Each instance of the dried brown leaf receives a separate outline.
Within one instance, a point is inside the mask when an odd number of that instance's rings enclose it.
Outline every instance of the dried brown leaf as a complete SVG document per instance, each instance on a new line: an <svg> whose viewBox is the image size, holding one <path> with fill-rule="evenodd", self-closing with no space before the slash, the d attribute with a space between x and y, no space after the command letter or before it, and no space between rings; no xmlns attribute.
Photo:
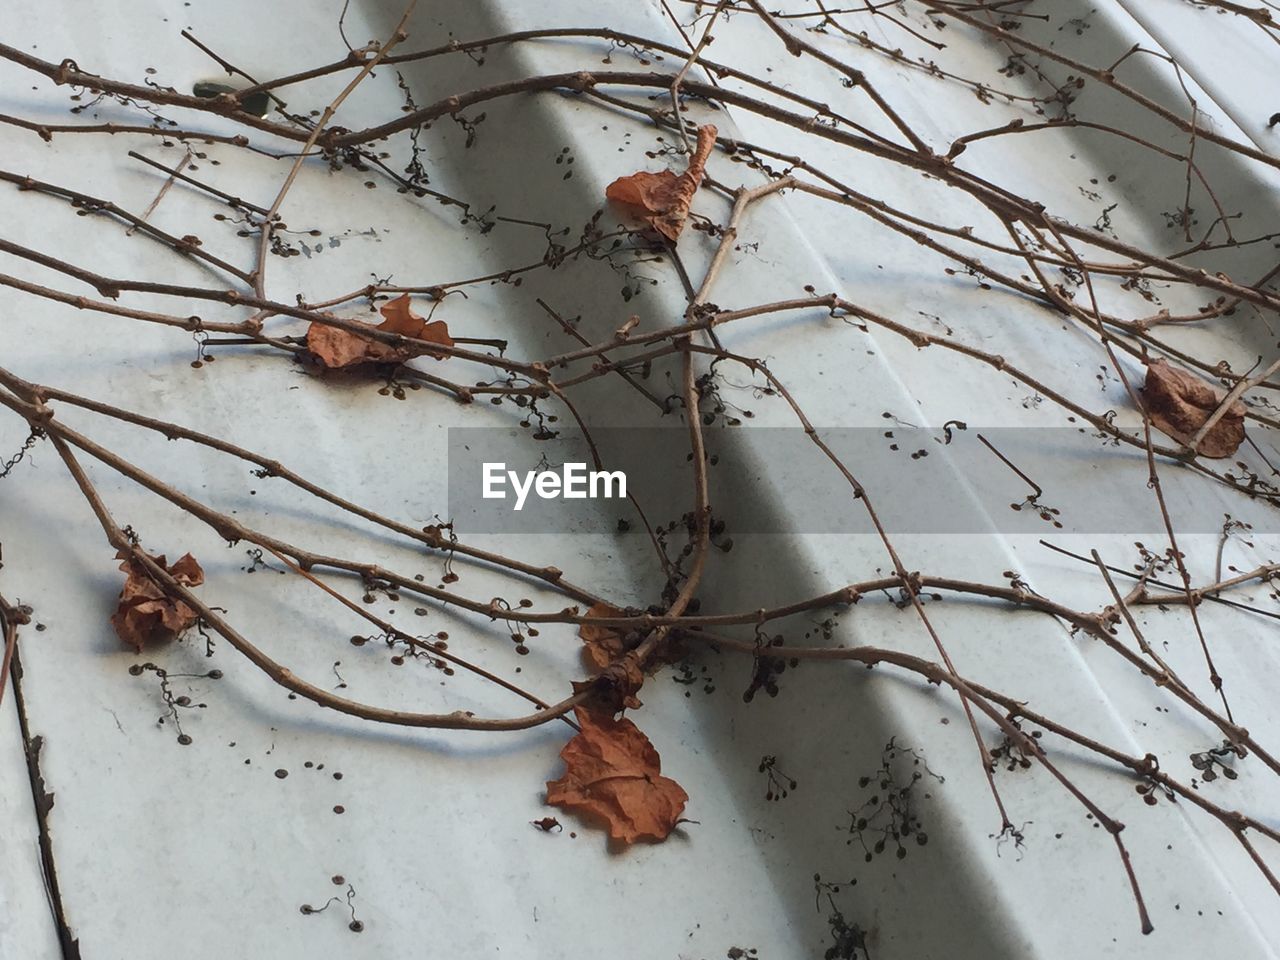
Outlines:
<svg viewBox="0 0 1280 960"><path fill-rule="evenodd" d="M1143 390L1148 414L1154 427L1176 440L1185 444L1189 442L1221 404L1225 396L1225 392L1190 372L1174 366L1162 358L1149 362ZM1244 439L1244 425L1245 407L1237 401L1232 403L1223 415L1206 433L1198 445L1199 454L1211 458L1225 458L1233 455Z"/></svg>
<svg viewBox="0 0 1280 960"><path fill-rule="evenodd" d="M660 775L660 756L645 735L628 719L619 720L599 712L581 708L575 711L581 729L560 752L567 768L562 778L547 783L547 803L605 822L612 840L627 845L641 840L660 841L665 839L681 818L688 796L674 780Z"/></svg>
<svg viewBox="0 0 1280 960"><path fill-rule="evenodd" d="M583 642L583 657L586 662L597 670L603 670L620 657L625 651L622 635L614 628L583 623L579 627L579 635ZM586 617L625 617L624 611L605 603L596 603L585 612Z"/></svg>
<svg viewBox="0 0 1280 960"><path fill-rule="evenodd" d="M122 562L119 568L126 573L126 580L111 622L121 640L139 652L149 643L167 642L197 622L197 613L183 601L167 596L162 587L154 581L142 566L123 551L116 555ZM197 586L204 582L204 574L198 562L188 553L168 567L165 556L147 555L184 586Z"/></svg>
<svg viewBox="0 0 1280 960"><path fill-rule="evenodd" d="M638 656L634 651L627 654L604 670L600 675L609 685L612 699L620 708L637 709L643 705L636 695L644 684L645 676Z"/></svg>
<svg viewBox="0 0 1280 960"><path fill-rule="evenodd" d="M339 369L364 364L398 364L423 355L444 359L445 353L413 345L395 346L370 339L358 333L312 321L306 333L307 349L328 369ZM425 341L447 347L455 345L443 320L429 322L412 311L410 297L406 294L385 304L381 309L384 321L376 326L352 320L359 326Z"/></svg>
<svg viewBox="0 0 1280 960"><path fill-rule="evenodd" d="M579 625L579 635L583 642L582 655L585 665L595 673L595 680L606 680L612 695L612 702L619 707L636 708L641 705L636 694L643 684L645 668L629 650L635 643L628 644L628 632L607 626L584 623ZM665 641L649 654L648 669L652 670L664 663L679 662L686 654L686 647L674 633L667 636ZM586 610L586 617L624 617L631 613L600 601ZM585 685L599 688L599 684L594 682Z"/></svg>
<svg viewBox="0 0 1280 960"><path fill-rule="evenodd" d="M705 125L698 128L697 143L684 174L677 175L669 171L654 173L643 171L616 180L606 188L606 198L638 209L638 216L652 228L672 241L677 240L682 230L694 196L705 174L705 165L714 147L718 130L714 125Z"/></svg>

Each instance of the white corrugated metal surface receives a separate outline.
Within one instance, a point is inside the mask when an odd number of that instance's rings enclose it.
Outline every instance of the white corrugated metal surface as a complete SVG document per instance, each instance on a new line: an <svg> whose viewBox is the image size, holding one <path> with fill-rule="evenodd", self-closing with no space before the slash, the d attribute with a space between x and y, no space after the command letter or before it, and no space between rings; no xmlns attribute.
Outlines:
<svg viewBox="0 0 1280 960"><path fill-rule="evenodd" d="M33 608L20 636L22 705L54 805L46 816L63 914L83 958L620 956L630 958L815 957L832 948L834 910L866 934L854 957L1271 957L1280 952L1277 895L1229 831L1185 802L1144 805L1124 772L1060 741L1051 752L1082 790L1120 821L1156 930L1144 937L1115 845L1043 768L995 775L1025 845L997 841L1000 822L957 697L907 674L846 663L806 664L782 677L780 696L743 702L751 658L705 650L691 654L692 686L672 669L647 681L635 717L691 798L685 823L666 843L611 852L602 834L542 803L569 727L490 733L381 727L295 699L223 642L194 638L138 656L122 648L108 621L121 584L112 549L47 441L0 483L0 595ZM512 426L511 408L462 404L425 388L398 399L368 380L312 377L279 352L229 347L198 369L191 336L0 288L0 365L16 374L222 437L276 459L323 486L418 528L447 512L445 446L449 427ZM1139 422L1096 340L1028 298L984 290L940 256L852 211L789 192L754 206L710 299L724 309L830 291L934 334L945 328L1130 424ZM360 701L399 709L518 716L529 706L511 693L349 640L370 627L265 556L266 563L99 463L89 470L112 510L155 553L197 555L208 577L200 591L262 649L308 681ZM723 326L725 348L767 361L819 428L940 426L1072 428L1062 412L1004 373L812 310ZM282 210L300 255L269 258L268 296L319 302L381 278L425 287L539 261L548 243L540 226L459 224L459 208L401 194L383 175L307 163ZM487 102L469 149L464 128L442 119L421 141L433 188L504 216L581 233L615 176L660 167L672 135L584 97L545 93ZM262 79L341 57L337 4L40 4L12 0L0 43L104 76L188 88L220 71L180 30ZM1131 755L1155 754L1176 778L1196 777L1187 756L1221 743L1221 734L1100 645L1044 615L951 598L928 606L960 671ZM1137 43L1174 54L1205 126L1276 153L1266 89L1280 65L1274 40L1247 20L1180 2L1023 4L1025 33L1103 67ZM292 543L442 580L443 560L214 452L56 403L58 417L192 496ZM975 143L957 161L1073 222L1092 225L1105 209L1127 242L1161 248L1186 174L1116 137L1072 128ZM597 343L637 312L645 330L680 322L688 301L668 258L634 268L657 283L624 302L621 276L604 260L575 260L512 284L477 282L438 307L454 336L507 339L510 357L551 357L577 347L536 302L540 297ZM1095 569L1042 548L1043 522L1008 518L1021 489L970 490L960 478L947 494L974 520L969 534L894 536L908 569L998 584L1011 568L1053 600L1095 611L1111 600ZM771 608L892 569L876 537L808 532L735 536L733 551L715 554L700 592L703 613ZM227 278L60 200L0 184L0 236L105 275L219 287ZM12 690L0 707L0 957L65 957L42 873L28 770ZM144 211L166 180L127 151L173 164L184 152L149 136L37 135L3 125L1 167ZM972 201L934 179L739 110L694 104L688 116L793 154L927 220L1000 231ZM517 658L505 626L445 605L379 593L368 608L414 631L449 633L451 649L554 703L580 669L573 628L551 626ZM517 77L592 69L675 71L679 63L579 37L489 48L400 67L417 104ZM485 3L421 4L405 50L533 28L608 26L677 45L683 41L659 3ZM777 463L765 427L796 426L781 400L728 384L722 395L755 416L710 441L742 470L733 492L761 514L785 518L844 484L823 459ZM1275 620L1220 604L1198 610L1238 721L1265 745L1280 741ZM550 534L469 539L544 564L622 605L657 599L650 546L641 535ZM1018 113L830 35L802 35L858 65L934 149ZM940 777L916 803L929 844L867 861L846 829L890 740L917 750ZM840 109L888 137L895 130L817 61L794 57L747 12L720 25L709 54ZM1136 538L1163 549L1142 451L1108 454L1039 482L1086 486L1133 506L1133 529L1053 535L1054 543L1129 568ZM1225 559L1245 570L1274 558L1274 509L1171 466L1161 473L1179 521L1226 515L1255 524L1249 544L1232 539ZM1199 157L1240 237L1268 232L1277 223L1277 171L1201 143ZM148 221L236 265L251 266L254 244L207 194L176 183ZM1231 320L1170 331L1168 341L1242 370L1275 359L1275 317L1245 306ZM934 660L936 652L912 611L873 596L831 615L833 643L884 645ZM67 90L0 60L4 112L47 123L139 120L137 110L108 102L71 117ZM216 143L195 146L193 176L265 207L279 190L289 164ZM947 42L945 67L1043 93L1031 76L1000 76L1011 50L955 23L940 31L915 3L890 11ZM1140 615L1165 659L1213 706L1200 646L1184 610ZM1200 784L1206 797L1280 827L1280 785L1253 757L1234 780ZM570 602L556 591L457 560L457 592L558 610ZM593 426L658 422L645 398L601 379L574 392ZM380 69L354 92L333 122L357 130L401 115L395 70ZM1167 145L1186 138L1129 102L1089 87L1088 116ZM396 0L352 2L343 26L353 44L390 34L403 10ZM1165 61L1137 56L1125 81L1184 114L1187 101ZM1219 252L1215 266L1251 283L1275 264L1272 242ZM245 309L125 293L119 303L235 322ZM1211 581L1220 537L1201 525L1178 539L1196 579ZM94 297L92 289L26 260L0 254L0 272ZM344 87L350 73L288 88L291 110L321 110ZM199 708L181 709L182 747L154 672L130 673L142 661L158 664ZM715 247L707 235L687 230L678 248L695 286ZM716 156L710 173L730 187L763 183L762 174ZM885 16L854 20L891 49L913 40ZM798 781L784 801L767 801L763 756ZM1212 298L1204 289L1159 290L1174 314ZM829 613L813 611L778 626L799 645ZM27 426L0 413L2 458L21 446ZM723 223L729 204L705 189L693 209ZM230 121L172 111L195 130L236 132ZM475 381L475 368L426 360L423 369ZM1137 295L1111 292L1103 306L1138 315ZM1275 433L1251 423L1250 436L1274 461ZM398 171L410 154L404 133L385 144ZM658 504L654 521L669 522L692 505ZM545 834L530 823L555 812L566 829ZM996 269L1026 269L999 253L982 255ZM1280 848L1260 838L1261 856L1280 866ZM815 873L842 889L815 897ZM359 582L332 581L359 602ZM680 389L660 371L658 395ZM1261 586L1248 599L1275 610ZM1072 71L1045 63L1051 83Z"/></svg>

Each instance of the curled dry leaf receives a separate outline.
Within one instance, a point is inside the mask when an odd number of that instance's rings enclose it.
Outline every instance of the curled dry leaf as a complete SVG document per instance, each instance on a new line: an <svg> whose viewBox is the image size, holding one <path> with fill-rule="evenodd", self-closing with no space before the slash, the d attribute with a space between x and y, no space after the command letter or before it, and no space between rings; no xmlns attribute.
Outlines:
<svg viewBox="0 0 1280 960"><path fill-rule="evenodd" d="M718 130L714 125L705 125L698 128L696 145L685 173L677 175L669 171L654 173L643 171L616 180L606 188L606 198L638 209L640 218L652 228L672 241L677 240L682 230L694 196L705 174L705 165L714 146Z"/></svg>
<svg viewBox="0 0 1280 960"><path fill-rule="evenodd" d="M621 634L614 628L584 623L579 626L579 636L583 642L583 657L587 664L597 670L603 670L624 654L625 648ZM624 611L605 603L596 603L585 612L586 617L625 617Z"/></svg>
<svg viewBox="0 0 1280 960"><path fill-rule="evenodd" d="M647 737L628 719L619 720L597 711L579 708L575 712L581 729L560 752L567 768L561 779L547 783L547 803L605 822L612 840L627 844L641 840L660 841L665 839L681 818L688 796L674 780L661 776L659 755Z"/></svg>
<svg viewBox="0 0 1280 960"><path fill-rule="evenodd" d="M603 682L608 684L611 702L616 702L621 708L638 709L642 704L636 695L644 684L645 676L638 655L634 652L630 652L606 668L597 679L597 689Z"/></svg>
<svg viewBox="0 0 1280 960"><path fill-rule="evenodd" d="M1162 358L1149 362L1143 390L1152 425L1179 442L1188 443L1218 408L1225 397L1224 392L1193 374L1170 364ZM1207 458L1229 458L1243 442L1245 407L1237 401L1232 403L1222 416L1206 433L1198 445L1198 452Z"/></svg>
<svg viewBox="0 0 1280 960"><path fill-rule="evenodd" d="M403 363L415 357L426 355L443 359L447 354L415 345L395 346L367 338L357 333L312 321L306 333L307 348L326 368L336 369L365 364ZM443 321L428 322L412 311L408 294L386 303L380 311L385 320L376 326L353 321L361 326L449 347L455 345Z"/></svg>
<svg viewBox="0 0 1280 960"><path fill-rule="evenodd" d="M167 642L196 622L197 613L183 601L169 597L140 564L123 551L116 554L122 561L119 568L126 573L126 581L111 622L121 640L139 652L149 643ZM189 552L168 567L165 556L147 555L184 586L198 586L204 582L203 570Z"/></svg>
<svg viewBox="0 0 1280 960"><path fill-rule="evenodd" d="M592 679L571 682L574 693L592 692L595 703L614 712L626 709L637 709L643 706L637 695L645 681L645 674L638 655L633 651L625 654L601 670Z"/></svg>
<svg viewBox="0 0 1280 960"><path fill-rule="evenodd" d="M578 633L583 643L583 659L588 668L598 672L607 670L618 662L633 644L628 644L626 634L612 627L584 623L579 625ZM655 664L678 662L686 655L686 647L673 632L662 646L652 653L650 663ZM593 605L585 611L585 616L595 618L624 617L636 612L623 610L602 602Z"/></svg>

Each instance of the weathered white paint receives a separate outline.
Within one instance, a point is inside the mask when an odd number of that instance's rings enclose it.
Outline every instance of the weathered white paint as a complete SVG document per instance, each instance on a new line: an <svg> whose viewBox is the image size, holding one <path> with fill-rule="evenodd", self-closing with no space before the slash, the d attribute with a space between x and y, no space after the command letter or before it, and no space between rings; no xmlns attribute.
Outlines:
<svg viewBox="0 0 1280 960"><path fill-rule="evenodd" d="M50 449L38 448L32 463L0 485L5 562L0 589L33 605L44 632L23 631L24 691L56 804L51 823L67 912L86 959L169 957L723 957L731 946L756 947L761 958L821 956L827 929L810 878L860 881L837 899L847 918L872 931L872 957L1274 956L1280 933L1274 895L1221 827L1168 804L1144 808L1129 781L1086 760L1066 761L1073 778L1121 820L1158 929L1143 939L1113 846L1043 773L1000 777L1015 820L1030 821L1025 855L988 838L999 823L954 699L883 671L806 667L784 678L782 696L741 704L749 664L705 656L715 693L658 679L646 687L640 721L691 798L690 824L668 843L611 856L598 832L541 834L541 782L557 774L565 727L501 736L380 730L290 699L223 644L207 660L198 641L150 655L172 673L224 670L224 679L182 682L207 708L183 716L192 746L176 745L152 676L134 677L106 622L119 583L108 549ZM357 386L314 382L277 358L244 353L192 371L195 348L181 337L3 292L3 357L17 372L226 436L280 458L314 480L420 524L444 508L444 428L491 424L491 413L418 392L402 403ZM741 253L711 296L724 307L831 289L916 322L929 312L1024 363L1091 380L1097 355L1033 305L976 291L912 244L800 196L753 210L745 229L760 248ZM249 560L185 517L94 467L113 508L157 551L196 553L210 576L204 591L268 650L311 680L389 706L514 714L523 706L509 695L411 665L390 667L385 648L346 642L366 626L288 576L242 572ZM827 319L816 314L725 331L727 347L769 360L820 426L878 425L885 410L913 423L1062 424L988 369ZM245 1L204 7L152 2L63 11L21 2L7 16L5 40L104 74L183 85L218 74L203 54L177 36L183 26L257 76L279 75L340 54L335 4L275 8ZM459 230L455 210L363 187L363 175L307 168L284 209L291 228L322 231L310 256L271 261L270 291L279 298L353 290L375 273L427 284L539 258L541 232ZM501 213L578 228L600 204L606 182L651 162L652 132L590 105L546 96L490 106L471 152L453 132L427 142L434 185ZM948 602L938 608L954 658L975 678L1009 688L1049 713L1089 717L1088 731L1191 772L1184 756L1215 739L1114 659L1046 619ZM440 576L440 565L345 522L317 537L314 517L332 514L210 453L62 409L59 414L196 495L298 542ZM1086 224L1100 212L1078 189L1094 177L1125 228L1159 232L1177 172L1149 170L1122 142L1052 133L971 149L963 162L996 164L1005 183ZM1250 59L1222 60L1240 25L1168 2L1129 14L1109 2L1056 4L1046 36L1101 64L1153 28L1215 97L1199 92L1201 110L1271 146L1252 114L1276 108L1240 90ZM566 340L533 301L539 294L601 338L637 309L648 326L676 321L684 301L674 277L625 306L610 271L581 265L531 276L520 289L479 287L446 305L453 331L511 338L513 356L566 350ZM738 538L702 593L723 609L764 606L866 576L885 559L867 537ZM840 829L889 736L921 749L946 780L923 807L932 841L903 860L865 864ZM33 853L31 813L9 700L0 729L0 901L16 919L0 926L3 958L56 956ZM162 271L176 283L214 279L116 228L4 187L4 235L119 277ZM1040 550L1034 520L1023 535L898 539L909 566L993 580L1015 566L1042 592L1095 607L1106 600L1094 575ZM163 180L124 155L129 147L171 160L182 152L116 139L43 141L5 128L5 165L145 209ZM557 3L424 5L410 28L419 46L529 26L601 24L672 39L677 35L654 4ZM1280 734L1273 679L1280 664L1268 622L1206 606L1202 613L1239 719L1267 743ZM805 156L924 214L962 222L963 200L907 172L806 141L753 117L731 112L715 122ZM605 47L560 43L489 52L484 73L462 56L404 71L420 103L503 76L580 68L605 56ZM640 538L525 537L517 548L613 595L634 598L648 561ZM971 97L873 59L858 59L933 143L1003 119ZM713 53L839 103L884 131L865 102L737 17ZM175 187L152 219L241 264L249 252L200 195ZM760 466L744 477L743 495L776 512L836 482L815 463ZM199 174L260 203L274 195L285 169L272 161L210 146ZM885 642L931 654L911 615L868 602L839 618L840 642ZM504 629L435 610L421 624L449 631L454 648L514 677ZM576 662L571 630L546 630L516 679L550 697ZM1239 324L1184 335L1247 366L1275 338L1246 311ZM2 64L6 108L66 120L66 94ZM394 77L384 71L353 95L338 121L353 128L399 111ZM1222 198L1258 224L1275 223L1275 184L1242 169ZM1204 788L1274 820L1280 792L1248 763L1236 783ZM1193 636L1179 620L1148 619L1184 676L1204 677ZM637 398L596 386L584 391L595 424L622 424L646 411ZM386 35L400 14L395 0L371 0L346 17L351 41ZM784 803L766 803L757 764L768 753L801 785ZM947 39L985 76L1008 53L951 34ZM512 589L487 571L462 566L461 590L485 598ZM351 934L343 904L309 917L298 908L343 895L350 882L363 933ZM330 78L289 96L293 108L321 108L344 81ZM1135 63L1137 83L1172 104L1177 94L1150 63ZM1132 535L1064 540L1126 560ZM1198 574L1212 570L1214 537L1182 542ZM782 405L751 401L760 425L790 424ZM680 244L693 268L711 249L694 234ZM0 450L14 448L24 431L0 417ZM745 430L733 449L750 466L761 452ZM3 257L3 268L40 281L46 272ZM1090 22L1082 36L1055 30L1073 15ZM553 159L566 146L575 160L571 182ZM1137 511L1149 505L1141 481L1128 485ZM1154 131L1147 118L1117 112L1116 121ZM696 207L719 219L723 208L704 195ZM1222 511L1249 517L1251 508L1222 498ZM376 603L405 616L415 602ZM558 602L530 585L535 604Z"/></svg>

